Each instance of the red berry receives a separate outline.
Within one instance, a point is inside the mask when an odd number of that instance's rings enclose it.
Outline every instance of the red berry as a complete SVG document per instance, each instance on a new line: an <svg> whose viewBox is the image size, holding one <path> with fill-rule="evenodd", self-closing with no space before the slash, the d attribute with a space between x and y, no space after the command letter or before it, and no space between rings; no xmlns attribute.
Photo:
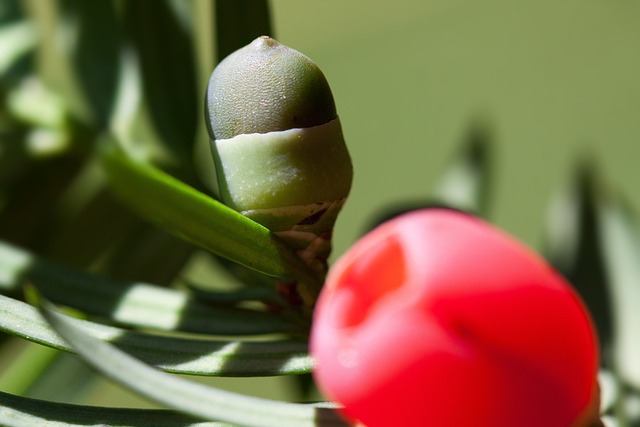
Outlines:
<svg viewBox="0 0 640 427"><path fill-rule="evenodd" d="M587 311L568 283L536 254L510 237L481 220L453 211L434 209L413 212L387 222L364 237L339 260L331 271L317 304L311 336L311 352L317 362L315 377L321 389L327 396L343 405L345 414L371 427L414 426L447 427L569 427L586 408L594 392L598 362L596 337Z"/></svg>

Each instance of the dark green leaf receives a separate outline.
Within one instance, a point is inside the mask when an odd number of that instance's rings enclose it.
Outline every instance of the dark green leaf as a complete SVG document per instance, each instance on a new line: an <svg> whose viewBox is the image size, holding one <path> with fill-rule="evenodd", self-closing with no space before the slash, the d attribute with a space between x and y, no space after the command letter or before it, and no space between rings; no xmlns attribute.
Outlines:
<svg viewBox="0 0 640 427"><path fill-rule="evenodd" d="M152 410L112 408L74 405L27 398L0 392L0 424L9 427L59 427L63 426L76 427L85 427L89 425L104 426L175 427L236 427L230 424L214 422L199 422L190 417L167 410Z"/></svg>
<svg viewBox="0 0 640 427"><path fill-rule="evenodd" d="M10 121L4 131L3 137L0 140L0 187L4 198L8 192L10 188L19 183L21 179L28 175L33 160L27 151L24 142L26 131L24 126L13 121ZM5 204L0 209L0 214L9 207Z"/></svg>
<svg viewBox="0 0 640 427"><path fill-rule="evenodd" d="M295 404L252 397L212 388L160 372L148 366L111 345L90 336L85 333L66 317L54 310L46 301L42 301L42 313L60 335L92 366L110 378L159 403L193 416L208 420L217 420L249 427L310 427L325 426L343 427L348 426L333 409L304 404Z"/></svg>
<svg viewBox="0 0 640 427"><path fill-rule="evenodd" d="M0 243L0 289L5 293L17 293L24 281L32 281L51 299L61 304L71 306L90 314L108 317L118 323L144 328L163 330L225 335L249 335L284 332L292 332L293 327L284 317L274 314L239 308L227 308L204 304L197 301L184 292L144 283L114 281L72 270L38 259L29 253L7 244Z"/></svg>
<svg viewBox="0 0 640 427"><path fill-rule="evenodd" d="M191 28L185 25L184 14L179 12L169 0L138 0L124 2L124 21L127 33L134 45L139 59L146 102L153 122L165 144L174 155L180 171L183 176L191 174L192 149L195 139L197 119L200 113L197 109L202 105L201 98L196 92L196 69Z"/></svg>
<svg viewBox="0 0 640 427"><path fill-rule="evenodd" d="M188 261L196 248L192 245L163 230L141 221L131 232L122 239L105 262L103 267L110 277L147 282L162 285L169 285L173 283ZM127 208L119 204L121 208Z"/></svg>
<svg viewBox="0 0 640 427"><path fill-rule="evenodd" d="M6 358L0 378L0 390L10 393L22 395L26 395L39 380L40 376L48 370L54 363L60 352L48 347L32 344L24 345L20 342L21 349L16 357L10 358ZM0 348L5 355L12 352L13 348L9 349L9 346L15 346L17 339L11 340L5 340L0 338ZM4 330L4 325L8 322L3 318L8 315L3 309L0 309L2 316L0 319L0 331ZM10 335L0 334L0 337L8 338L14 338Z"/></svg>
<svg viewBox="0 0 640 427"><path fill-rule="evenodd" d="M596 325L602 351L602 361L605 366L611 366L612 326L612 312L601 242L598 219L596 210L599 200L594 171L589 165L583 164L578 170L568 191L563 199L558 199L550 213L546 238L546 252L551 263L571 282L582 297L591 313Z"/></svg>
<svg viewBox="0 0 640 427"><path fill-rule="evenodd" d="M491 143L492 137L491 130L485 122L478 122L471 127L465 144L458 155L445 171L436 187L435 200L444 205L483 216L487 214L491 181Z"/></svg>
<svg viewBox="0 0 640 427"><path fill-rule="evenodd" d="M118 77L120 54L122 46L122 37L116 14L115 3L111 0L93 0L89 2L82 0L63 0L65 19L66 25L76 25L75 32L77 41L71 54L77 77L84 89L87 100L93 111L93 117L99 127L105 128L109 123L115 98Z"/></svg>
<svg viewBox="0 0 640 427"><path fill-rule="evenodd" d="M79 39L80 20L64 14L64 0L52 0L45 2L29 3L28 12L39 37L36 52L36 67L38 78L43 82L45 87L55 93L64 105L65 111L66 127L72 125L77 133L72 141L84 149L91 148L94 138L88 135L89 127L95 118L87 98L82 89L82 83L78 80L73 63L74 49L82 43ZM38 105L36 100L33 104Z"/></svg>
<svg viewBox="0 0 640 427"><path fill-rule="evenodd" d="M31 164L18 181L5 193L4 208L0 213L0 236L7 240L23 246L27 246L43 252L46 247L48 230L52 227L54 220L51 210L61 196L77 176L82 164L78 158L64 157L45 159L41 162Z"/></svg>
<svg viewBox="0 0 640 427"><path fill-rule="evenodd" d="M94 178L91 174L82 173L76 179L72 186L80 189L81 194L74 194L70 191L59 201L61 208L65 214L60 217L56 227L52 227L49 234L51 241L44 252L52 260L71 267L80 268L85 268L111 251L142 222L140 218L120 203L108 189L101 180L90 185L86 184ZM88 185L93 187L87 191Z"/></svg>
<svg viewBox="0 0 640 427"><path fill-rule="evenodd" d="M84 398L91 390L99 376L96 372L84 363L83 360L72 354L54 351L57 355L46 368L40 372L38 376L25 393L20 395L37 399L42 399L58 401L76 401ZM41 346L35 346L41 349L47 349Z"/></svg>
<svg viewBox="0 0 640 427"><path fill-rule="evenodd" d="M193 375L220 376L267 376L309 373L313 364L307 353L307 342L288 340L257 342L227 341L152 335L153 334L135 332L83 320L65 317L67 323L98 339L111 342L123 350L158 368L168 372ZM25 303L0 295L0 330L58 350L73 351L49 326L33 307Z"/></svg>
<svg viewBox="0 0 640 427"><path fill-rule="evenodd" d="M257 37L264 35L275 37L270 22L270 15L268 2L265 0L215 0L216 7L215 11L217 35L216 34L218 62L234 51L248 44Z"/></svg>
<svg viewBox="0 0 640 427"><path fill-rule="evenodd" d="M23 11L23 4L18 0L4 0L0 4L0 90L3 84L10 86L13 82L18 80L26 75L31 64L28 58L28 53L32 52L37 42L37 34L34 27L25 17Z"/></svg>
<svg viewBox="0 0 640 427"><path fill-rule="evenodd" d="M212 289L208 289L189 283L187 285L189 290L194 296L198 300L218 305L233 305L249 301L259 301L277 304L281 304L282 300L278 296L274 288L270 289L265 287L247 286L231 291L220 291Z"/></svg>
<svg viewBox="0 0 640 427"><path fill-rule="evenodd" d="M14 22L21 19L23 17L22 4L21 0L4 0L0 6L0 27Z"/></svg>

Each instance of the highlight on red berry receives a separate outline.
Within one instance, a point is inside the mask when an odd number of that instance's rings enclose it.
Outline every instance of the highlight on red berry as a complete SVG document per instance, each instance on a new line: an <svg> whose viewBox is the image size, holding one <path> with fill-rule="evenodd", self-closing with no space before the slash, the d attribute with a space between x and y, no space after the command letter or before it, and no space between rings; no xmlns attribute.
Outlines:
<svg viewBox="0 0 640 427"><path fill-rule="evenodd" d="M568 427L582 424L596 401L598 360L597 340L588 311L570 285L534 252L484 221L462 213L441 209L430 209L409 213L383 224L356 243L333 267L316 306L310 344L317 366L314 375L321 390L330 398L342 404L345 415L370 427L408 426L450 427Z"/></svg>

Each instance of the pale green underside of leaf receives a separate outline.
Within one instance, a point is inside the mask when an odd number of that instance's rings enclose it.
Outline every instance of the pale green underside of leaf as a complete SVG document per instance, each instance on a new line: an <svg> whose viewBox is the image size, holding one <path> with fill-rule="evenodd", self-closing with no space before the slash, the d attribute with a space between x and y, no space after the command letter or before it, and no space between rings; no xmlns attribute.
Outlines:
<svg viewBox="0 0 640 427"><path fill-rule="evenodd" d="M168 407L205 420L216 420L249 427L343 427L348 425L332 408L314 405L289 403L247 396L209 387L158 371L104 341L99 340L87 334L66 316L58 312L46 301L42 301L42 313L60 335L93 367L107 376L144 396Z"/></svg>
<svg viewBox="0 0 640 427"><path fill-rule="evenodd" d="M73 307L93 315L105 316L121 324L161 330L223 335L250 335L291 331L292 327L280 316L258 311L231 307L218 307L204 304L196 300L185 292L144 283L120 282L65 268L39 259L30 253L0 241L0 293L19 293L20 286L25 280L34 282L42 292L55 302Z"/></svg>
<svg viewBox="0 0 640 427"><path fill-rule="evenodd" d="M122 426L157 427L236 427L231 424L216 422L199 422L190 417L168 410L152 410L98 407L75 405L26 398L0 392L0 424L7 427L69 427L95 425L118 427Z"/></svg>
<svg viewBox="0 0 640 427"><path fill-rule="evenodd" d="M307 353L307 346L305 342L288 340L257 342L229 341L219 341L191 338L161 336L131 331L65 316L65 321L87 334L98 339L111 342L121 349L160 369L169 372L193 375L220 376L265 376L309 373L314 365ZM0 330L47 346L66 351L74 350L57 335L33 307L25 303L0 295Z"/></svg>
<svg viewBox="0 0 640 427"><path fill-rule="evenodd" d="M616 309L613 313L616 339L615 344L615 359L616 369L623 379L636 387L640 388L640 341L638 337L640 321L640 227L636 217L618 200L608 199L599 206L599 218L609 281L612 301Z"/></svg>
<svg viewBox="0 0 640 427"><path fill-rule="evenodd" d="M271 276L285 278L296 278L304 282L318 285L318 280L297 255L267 229L226 206L150 165L130 159L110 141L104 141L101 157L111 186L121 199L147 219L175 234L209 251Z"/></svg>
<svg viewBox="0 0 640 427"><path fill-rule="evenodd" d="M33 26L27 22L17 22L10 25L4 25L0 30L0 45L3 47L0 50L0 76L6 72L17 59L24 55L30 50L34 48L36 40L36 35Z"/></svg>

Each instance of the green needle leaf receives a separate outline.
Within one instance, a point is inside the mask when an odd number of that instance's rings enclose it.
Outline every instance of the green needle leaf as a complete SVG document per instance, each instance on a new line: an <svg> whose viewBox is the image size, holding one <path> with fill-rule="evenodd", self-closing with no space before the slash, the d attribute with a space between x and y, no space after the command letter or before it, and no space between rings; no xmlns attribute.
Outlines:
<svg viewBox="0 0 640 427"><path fill-rule="evenodd" d="M217 0L215 3L216 32L217 52L218 62L236 50L246 45L256 38L265 35L274 37L270 19L269 6L267 0Z"/></svg>
<svg viewBox="0 0 640 427"><path fill-rule="evenodd" d="M61 353L51 348L45 347L38 345L30 345L20 351L19 356L5 362L5 370L0 376L0 390L21 395L27 395L39 381L55 363L56 359ZM0 308L2 315L0 318L0 330L4 330L7 315L4 308Z"/></svg>
<svg viewBox="0 0 640 427"><path fill-rule="evenodd" d="M220 376L267 376L301 374L310 372L314 365L307 353L307 344L301 341L287 340L259 342L225 341L153 335L148 333L135 332L60 315L72 326L97 339L112 342L123 350L158 368L168 372L193 375ZM75 351L57 335L33 307L25 303L0 295L0 330L49 347L70 352Z"/></svg>
<svg viewBox="0 0 640 427"><path fill-rule="evenodd" d="M188 283L187 287L191 293L197 296L198 300L208 302L219 305L233 305L248 301L262 301L277 305L282 303L282 299L280 299L275 290L257 286L247 286L236 290L228 291L220 291L207 289L200 287L196 284Z"/></svg>
<svg viewBox="0 0 640 427"><path fill-rule="evenodd" d="M36 41L36 34L32 25L26 22L18 22L7 24L0 26L0 45L3 47L0 50L0 78L22 57L35 47Z"/></svg>
<svg viewBox="0 0 640 427"><path fill-rule="evenodd" d="M24 6L24 2L17 0L4 0L0 9L0 48L0 88L4 89L4 85L10 86L27 73L29 68L29 53L34 51L38 40L38 34L32 23L26 18L23 12Z"/></svg>
<svg viewBox="0 0 640 427"><path fill-rule="evenodd" d="M209 387L160 372L116 348L85 333L66 317L58 312L47 301L41 301L41 312L56 331L92 366L110 378L147 397L169 407L202 419L223 421L247 427L343 427L348 426L333 409L313 405L288 403L246 396Z"/></svg>
<svg viewBox="0 0 640 427"><path fill-rule="evenodd" d="M182 173L189 175L199 107L201 103L196 90L196 72L193 42L190 24L184 20L185 14L179 10L179 6L188 7L192 2L171 2L167 0L138 0L131 2L123 2L122 6L124 26L130 39L134 44L141 68L144 93L151 118L166 147L170 149Z"/></svg>
<svg viewBox="0 0 640 427"><path fill-rule="evenodd" d="M190 417L167 410L154 410L132 409L98 407L67 404L27 398L0 392L0 424L9 427L85 427L90 425L101 426L175 427L236 427L231 424L215 422L199 422Z"/></svg>
<svg viewBox="0 0 640 427"><path fill-rule="evenodd" d="M610 367L613 336L613 313L604 257L599 229L597 207L600 198L594 169L589 163L583 163L575 172L571 184L563 196L558 198L551 206L546 235L546 254L552 265L560 271L576 289L583 299L590 311L596 325L602 352L602 365Z"/></svg>
<svg viewBox="0 0 640 427"><path fill-rule="evenodd" d="M18 294L21 285L26 280L34 282L42 292L55 302L73 307L90 314L105 316L119 323L138 327L162 330L224 335L249 335L284 332L292 332L292 327L283 316L247 309L206 305L193 298L185 292L144 283L115 281L62 267L39 259L27 252L0 241L0 292Z"/></svg>
<svg viewBox="0 0 640 427"><path fill-rule="evenodd" d="M101 152L103 163L113 190L128 204L145 218L175 234L207 250L241 264L271 276L287 278L293 277L305 282L317 285L319 281L297 255L267 229L226 206L150 165L135 161L108 142Z"/></svg>
<svg viewBox="0 0 640 427"><path fill-rule="evenodd" d="M93 118L99 128L105 128L109 122L117 86L120 51L122 47L122 40L117 19L117 13L115 4L108 0L94 0L90 2L82 0L64 0L65 12L64 22L69 26L73 22L76 26L77 42L70 54L79 82L83 87L88 102L93 112Z"/></svg>
<svg viewBox="0 0 640 427"><path fill-rule="evenodd" d="M615 308L613 313L615 326L614 361L617 372L625 381L640 389L640 341L637 334L640 329L640 264L640 225L637 218L624 203L617 199L600 202L598 209L600 229L609 282L609 289Z"/></svg>
<svg viewBox="0 0 640 427"><path fill-rule="evenodd" d="M485 216L487 211L490 192L491 165L491 131L486 123L478 123L473 125L462 150L441 176L435 191L435 199L442 204L463 210L472 212Z"/></svg>

